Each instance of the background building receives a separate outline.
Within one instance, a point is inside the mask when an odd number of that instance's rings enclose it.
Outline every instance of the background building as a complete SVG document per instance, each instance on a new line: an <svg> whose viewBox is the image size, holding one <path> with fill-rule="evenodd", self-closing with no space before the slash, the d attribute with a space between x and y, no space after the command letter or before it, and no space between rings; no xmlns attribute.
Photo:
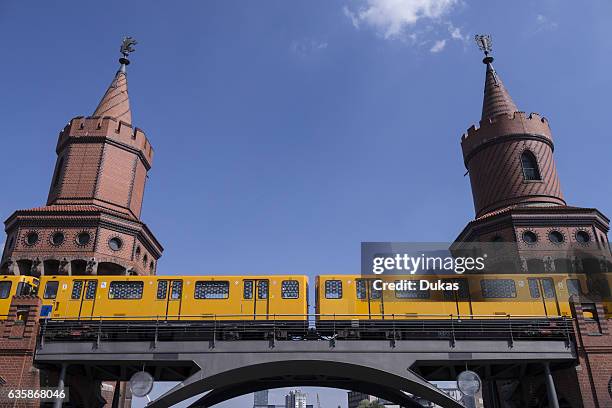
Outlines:
<svg viewBox="0 0 612 408"><path fill-rule="evenodd" d="M268 390L261 390L263 391L258 391L254 393L254 408L264 407L268 407Z"/></svg>
<svg viewBox="0 0 612 408"><path fill-rule="evenodd" d="M285 397L285 408L306 408L307 400L307 395L299 390L291 390Z"/></svg>

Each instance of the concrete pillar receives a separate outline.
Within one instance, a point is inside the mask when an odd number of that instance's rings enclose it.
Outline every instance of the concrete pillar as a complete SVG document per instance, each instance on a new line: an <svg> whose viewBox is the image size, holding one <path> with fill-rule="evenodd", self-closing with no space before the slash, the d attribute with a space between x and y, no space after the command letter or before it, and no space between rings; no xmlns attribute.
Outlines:
<svg viewBox="0 0 612 408"><path fill-rule="evenodd" d="M58 383L58 389L60 392L63 388L64 389L66 370L67 366L66 364L62 364L59 376ZM54 404L54 408L61 408L63 404L63 400L64 398L60 396L59 396L55 398Z"/></svg>
<svg viewBox="0 0 612 408"><path fill-rule="evenodd" d="M545 379L547 391L548 399L548 404L549 408L559 408L559 404L552 375L550 370L550 366L548 362L544 363L545 371Z"/></svg>

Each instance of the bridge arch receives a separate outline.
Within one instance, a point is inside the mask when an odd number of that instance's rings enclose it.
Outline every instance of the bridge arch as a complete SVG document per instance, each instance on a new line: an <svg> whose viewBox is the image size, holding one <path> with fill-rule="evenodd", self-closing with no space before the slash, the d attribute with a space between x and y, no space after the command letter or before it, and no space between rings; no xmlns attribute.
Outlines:
<svg viewBox="0 0 612 408"><path fill-rule="evenodd" d="M421 407L405 393L421 397L446 408L463 408L463 405L448 396L408 369L412 361L400 362L395 355L370 364L364 362L348 361L341 359L296 358L290 355L285 358L262 362L246 362L228 355L222 362L215 359L199 361L201 370L173 388L148 405L147 408L167 407L208 391L210 391L190 406L193 407L209 407L213 405L247 393L265 389L299 386L317 386L346 389L364 392L406 407ZM270 354L265 354L253 360L269 359ZM354 361L356 356L351 356Z"/></svg>

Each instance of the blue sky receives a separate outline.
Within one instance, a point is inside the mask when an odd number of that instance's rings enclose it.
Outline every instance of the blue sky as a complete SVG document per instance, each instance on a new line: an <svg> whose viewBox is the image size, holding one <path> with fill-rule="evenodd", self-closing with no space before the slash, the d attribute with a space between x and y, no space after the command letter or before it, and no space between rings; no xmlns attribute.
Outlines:
<svg viewBox="0 0 612 408"><path fill-rule="evenodd" d="M567 203L594 207L612 215L612 184L609 180L612 42L611 1L576 2L553 0L499 2L455 0L347 0L238 2L227 1L136 2L109 1L105 3L4 1L0 3L0 46L2 50L0 116L2 194L0 215L4 220L16 209L44 205L53 170L57 132L74 116L91 114L116 71L119 42L124 35L132 35L139 41L128 76L134 124L144 129L157 152L146 190L142 217L165 247L158 274L357 273L361 241L451 241L474 214L459 143L461 134L480 117L485 67L471 37L483 31L493 35L497 70L521 111L537 111L549 118L556 144L555 157Z"/></svg>

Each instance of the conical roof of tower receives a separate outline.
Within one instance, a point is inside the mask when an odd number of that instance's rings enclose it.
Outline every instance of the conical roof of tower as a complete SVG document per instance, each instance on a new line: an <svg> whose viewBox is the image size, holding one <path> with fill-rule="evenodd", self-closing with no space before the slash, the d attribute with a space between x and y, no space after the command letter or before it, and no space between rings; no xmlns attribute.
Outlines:
<svg viewBox="0 0 612 408"><path fill-rule="evenodd" d="M122 68L117 73L93 114L93 116L108 116L127 123L131 124L132 120L128 93L127 78L124 67L123 65Z"/></svg>
<svg viewBox="0 0 612 408"><path fill-rule="evenodd" d="M493 57L487 56L483 61L486 65L486 73L483 104L482 113L482 120L488 119L503 113L513 113L519 110L518 109L492 65Z"/></svg>

